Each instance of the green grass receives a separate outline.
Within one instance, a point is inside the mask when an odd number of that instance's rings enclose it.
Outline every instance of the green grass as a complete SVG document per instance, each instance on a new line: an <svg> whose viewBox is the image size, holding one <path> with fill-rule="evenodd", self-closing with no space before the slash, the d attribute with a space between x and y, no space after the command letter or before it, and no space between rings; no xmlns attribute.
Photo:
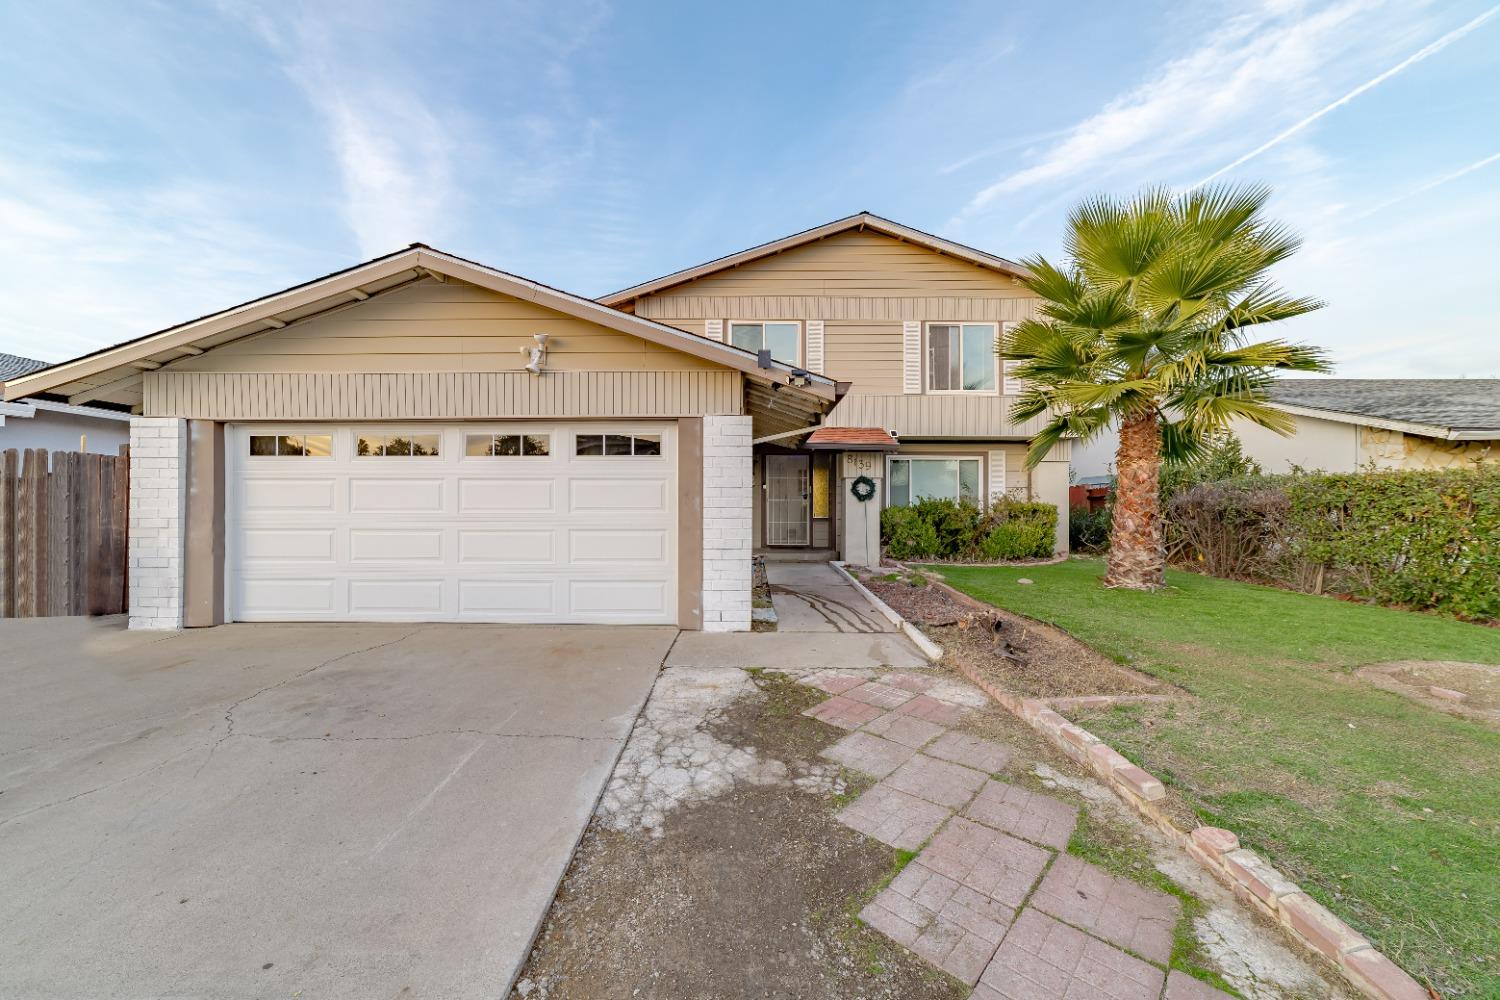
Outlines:
<svg viewBox="0 0 1500 1000"><path fill-rule="evenodd" d="M1206 823L1228 827L1409 970L1451 997L1500 997L1500 733L1375 688L1353 674L1361 665L1388 660L1460 660L1500 664L1500 629L1176 572L1158 594L1105 590L1099 585L1104 563L1086 558L1047 566L966 568L935 567L951 584L978 598L1061 627L1120 662L1178 685L1198 698L1164 706L1132 706L1089 717L1084 724L1178 790Z"/></svg>

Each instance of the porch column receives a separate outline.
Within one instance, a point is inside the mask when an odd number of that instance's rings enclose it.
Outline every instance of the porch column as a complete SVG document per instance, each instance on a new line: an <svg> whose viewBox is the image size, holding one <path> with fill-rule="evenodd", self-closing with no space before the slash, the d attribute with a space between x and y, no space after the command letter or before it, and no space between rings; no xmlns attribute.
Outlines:
<svg viewBox="0 0 1500 1000"><path fill-rule="evenodd" d="M874 567L880 564L880 520L884 494L884 454L880 452L844 452L840 454L839 471L839 484L842 516L840 520L842 543L842 561L859 566ZM862 502L852 494L853 483L861 476L866 476L875 482L874 497Z"/></svg>
<svg viewBox="0 0 1500 1000"><path fill-rule="evenodd" d="M187 444L186 421L180 418L135 416L130 420L129 563L129 629L179 629L183 627L183 585L187 488Z"/></svg>

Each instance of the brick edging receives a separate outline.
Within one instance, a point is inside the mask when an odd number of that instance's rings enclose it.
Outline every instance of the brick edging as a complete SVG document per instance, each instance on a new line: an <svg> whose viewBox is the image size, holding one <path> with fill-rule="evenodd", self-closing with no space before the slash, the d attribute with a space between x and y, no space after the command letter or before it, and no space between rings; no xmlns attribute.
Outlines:
<svg viewBox="0 0 1500 1000"><path fill-rule="evenodd" d="M1060 715L1043 700L1024 698L999 687L954 657L953 666L995 701L1049 740L1071 759L1092 772L1129 805L1247 903L1278 924L1295 942L1333 964L1349 982L1373 1000L1429 1000L1435 996L1365 939L1254 852L1240 847L1238 837L1231 831L1205 826L1184 832L1161 805L1166 796L1165 784L1093 735ZM934 580L967 603L978 602Z"/></svg>

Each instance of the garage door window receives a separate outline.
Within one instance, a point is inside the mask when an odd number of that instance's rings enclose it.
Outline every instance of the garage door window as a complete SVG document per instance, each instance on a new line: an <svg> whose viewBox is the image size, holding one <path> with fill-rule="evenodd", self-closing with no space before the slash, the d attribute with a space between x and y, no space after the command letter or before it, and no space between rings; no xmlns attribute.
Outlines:
<svg viewBox="0 0 1500 1000"><path fill-rule="evenodd" d="M469 457L487 457L546 456L550 454L550 436L545 434L536 435L502 434L467 434L465 454Z"/></svg>
<svg viewBox="0 0 1500 1000"><path fill-rule="evenodd" d="M312 435L251 435L249 439L249 454L253 457L330 457L332 452L332 436L324 434Z"/></svg>
<svg viewBox="0 0 1500 1000"><path fill-rule="evenodd" d="M660 434L644 435L598 434L580 434L575 437L575 454L582 457L591 456L661 456L661 438Z"/></svg>
<svg viewBox="0 0 1500 1000"><path fill-rule="evenodd" d="M439 455L440 435L435 433L395 433L386 434L363 434L358 437L356 454L361 457L434 457Z"/></svg>

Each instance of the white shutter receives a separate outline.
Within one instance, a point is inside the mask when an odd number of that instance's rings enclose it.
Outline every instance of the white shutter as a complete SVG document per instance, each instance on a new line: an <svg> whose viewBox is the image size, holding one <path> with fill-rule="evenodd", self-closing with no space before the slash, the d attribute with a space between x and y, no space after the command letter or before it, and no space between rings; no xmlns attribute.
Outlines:
<svg viewBox="0 0 1500 1000"><path fill-rule="evenodd" d="M808 320L806 324L806 336L805 365L810 372L821 374L824 368L824 322L820 320Z"/></svg>
<svg viewBox="0 0 1500 1000"><path fill-rule="evenodd" d="M1002 395L1018 395L1024 388L1024 380L1012 379L1011 373L1020 362L1012 360L1002 360L1002 370L1004 377L1004 383L1001 388ZM1007 339L1012 331L1018 324L1014 322L1003 322L1001 326L1002 340Z"/></svg>
<svg viewBox="0 0 1500 1000"><path fill-rule="evenodd" d="M709 339L722 342L724 340L723 321L720 319L711 319L705 321L705 336Z"/></svg>
<svg viewBox="0 0 1500 1000"><path fill-rule="evenodd" d="M989 470L989 493L992 502L1005 496L1006 490L1006 456L1003 450L992 450L988 452Z"/></svg>
<svg viewBox="0 0 1500 1000"><path fill-rule="evenodd" d="M918 394L922 393L921 368L921 323L917 321L905 321L903 325L903 394Z"/></svg>

